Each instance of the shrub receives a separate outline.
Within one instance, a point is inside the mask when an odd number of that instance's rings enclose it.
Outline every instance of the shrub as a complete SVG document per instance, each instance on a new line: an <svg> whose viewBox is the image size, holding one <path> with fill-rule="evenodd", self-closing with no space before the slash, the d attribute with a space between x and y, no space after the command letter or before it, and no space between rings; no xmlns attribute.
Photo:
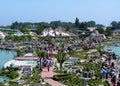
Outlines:
<svg viewBox="0 0 120 86"><path fill-rule="evenodd" d="M0 83L0 86L5 86L4 83Z"/></svg>
<svg viewBox="0 0 120 86"><path fill-rule="evenodd" d="M72 74L63 74L61 75L54 75L53 78L55 80L64 80L69 79L75 76Z"/></svg>
<svg viewBox="0 0 120 86"><path fill-rule="evenodd" d="M9 77L13 79L19 77L19 73L15 71L16 72L10 72L8 75L7 73L7 77Z"/></svg>
<svg viewBox="0 0 120 86"><path fill-rule="evenodd" d="M9 86L18 86L18 84L16 82L10 81L9 82Z"/></svg>
<svg viewBox="0 0 120 86"><path fill-rule="evenodd" d="M105 86L111 86L108 81L105 80L102 84Z"/></svg>

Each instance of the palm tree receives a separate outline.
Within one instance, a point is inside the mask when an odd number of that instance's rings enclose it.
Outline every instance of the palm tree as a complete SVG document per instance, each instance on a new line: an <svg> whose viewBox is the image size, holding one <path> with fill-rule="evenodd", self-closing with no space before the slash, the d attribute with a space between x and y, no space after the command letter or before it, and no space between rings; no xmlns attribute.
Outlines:
<svg viewBox="0 0 120 86"><path fill-rule="evenodd" d="M47 53L43 51L40 51L38 48L36 51L36 54L39 58L40 65L39 66L41 70L41 60L46 57Z"/></svg>
<svg viewBox="0 0 120 86"><path fill-rule="evenodd" d="M55 57L56 57L58 62L60 65L60 75L62 71L62 66L65 60L66 62L67 59L66 54L64 52L58 51L58 52Z"/></svg>

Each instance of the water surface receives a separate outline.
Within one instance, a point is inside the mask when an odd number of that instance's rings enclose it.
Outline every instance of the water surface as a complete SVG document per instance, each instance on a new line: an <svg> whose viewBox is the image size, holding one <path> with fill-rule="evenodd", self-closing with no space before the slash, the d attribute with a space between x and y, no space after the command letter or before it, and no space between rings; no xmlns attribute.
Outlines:
<svg viewBox="0 0 120 86"><path fill-rule="evenodd" d="M0 69L2 69L4 65L7 61L11 60L18 54L14 51L10 50L0 50Z"/></svg>

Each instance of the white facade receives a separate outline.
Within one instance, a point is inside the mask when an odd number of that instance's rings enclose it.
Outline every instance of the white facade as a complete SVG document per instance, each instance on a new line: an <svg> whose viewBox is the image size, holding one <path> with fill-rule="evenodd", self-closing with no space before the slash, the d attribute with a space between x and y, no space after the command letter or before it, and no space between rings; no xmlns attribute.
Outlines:
<svg viewBox="0 0 120 86"><path fill-rule="evenodd" d="M25 35L21 32L19 31L13 34L15 36L21 36Z"/></svg>
<svg viewBox="0 0 120 86"><path fill-rule="evenodd" d="M0 31L0 39L4 39L5 37L4 33Z"/></svg>
<svg viewBox="0 0 120 86"><path fill-rule="evenodd" d="M43 31L41 36L43 37L44 36L71 36L69 33L62 31L62 28L58 28L54 30L51 28L47 28L49 29L44 29L44 31Z"/></svg>
<svg viewBox="0 0 120 86"><path fill-rule="evenodd" d="M4 64L4 68L9 67L12 65L12 66L16 67L27 66L36 67L37 63L37 61L25 60L11 60L9 61Z"/></svg>
<svg viewBox="0 0 120 86"><path fill-rule="evenodd" d="M93 31L97 28L95 27L88 27L87 29L92 32Z"/></svg>

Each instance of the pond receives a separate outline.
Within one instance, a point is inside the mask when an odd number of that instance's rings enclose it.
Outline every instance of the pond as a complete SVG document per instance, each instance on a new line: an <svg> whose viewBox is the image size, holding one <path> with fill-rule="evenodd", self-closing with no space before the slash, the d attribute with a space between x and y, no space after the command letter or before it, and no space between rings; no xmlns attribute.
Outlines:
<svg viewBox="0 0 120 86"><path fill-rule="evenodd" d="M109 50L109 49L113 51L114 53L115 51L115 54L120 56L120 46L111 45L106 47L105 46L105 50Z"/></svg>
<svg viewBox="0 0 120 86"><path fill-rule="evenodd" d="M17 54L15 51L7 50L1 50L0 48L0 71L4 66L4 64L8 61L13 59ZM9 80L11 79L5 76L0 76L0 82L4 82Z"/></svg>
<svg viewBox="0 0 120 86"><path fill-rule="evenodd" d="M0 50L0 69L2 69L5 63L8 62L8 61L13 59L17 54L15 51L5 50Z"/></svg>
<svg viewBox="0 0 120 86"><path fill-rule="evenodd" d="M5 82L11 80L9 77L4 76L0 76L0 82Z"/></svg>

